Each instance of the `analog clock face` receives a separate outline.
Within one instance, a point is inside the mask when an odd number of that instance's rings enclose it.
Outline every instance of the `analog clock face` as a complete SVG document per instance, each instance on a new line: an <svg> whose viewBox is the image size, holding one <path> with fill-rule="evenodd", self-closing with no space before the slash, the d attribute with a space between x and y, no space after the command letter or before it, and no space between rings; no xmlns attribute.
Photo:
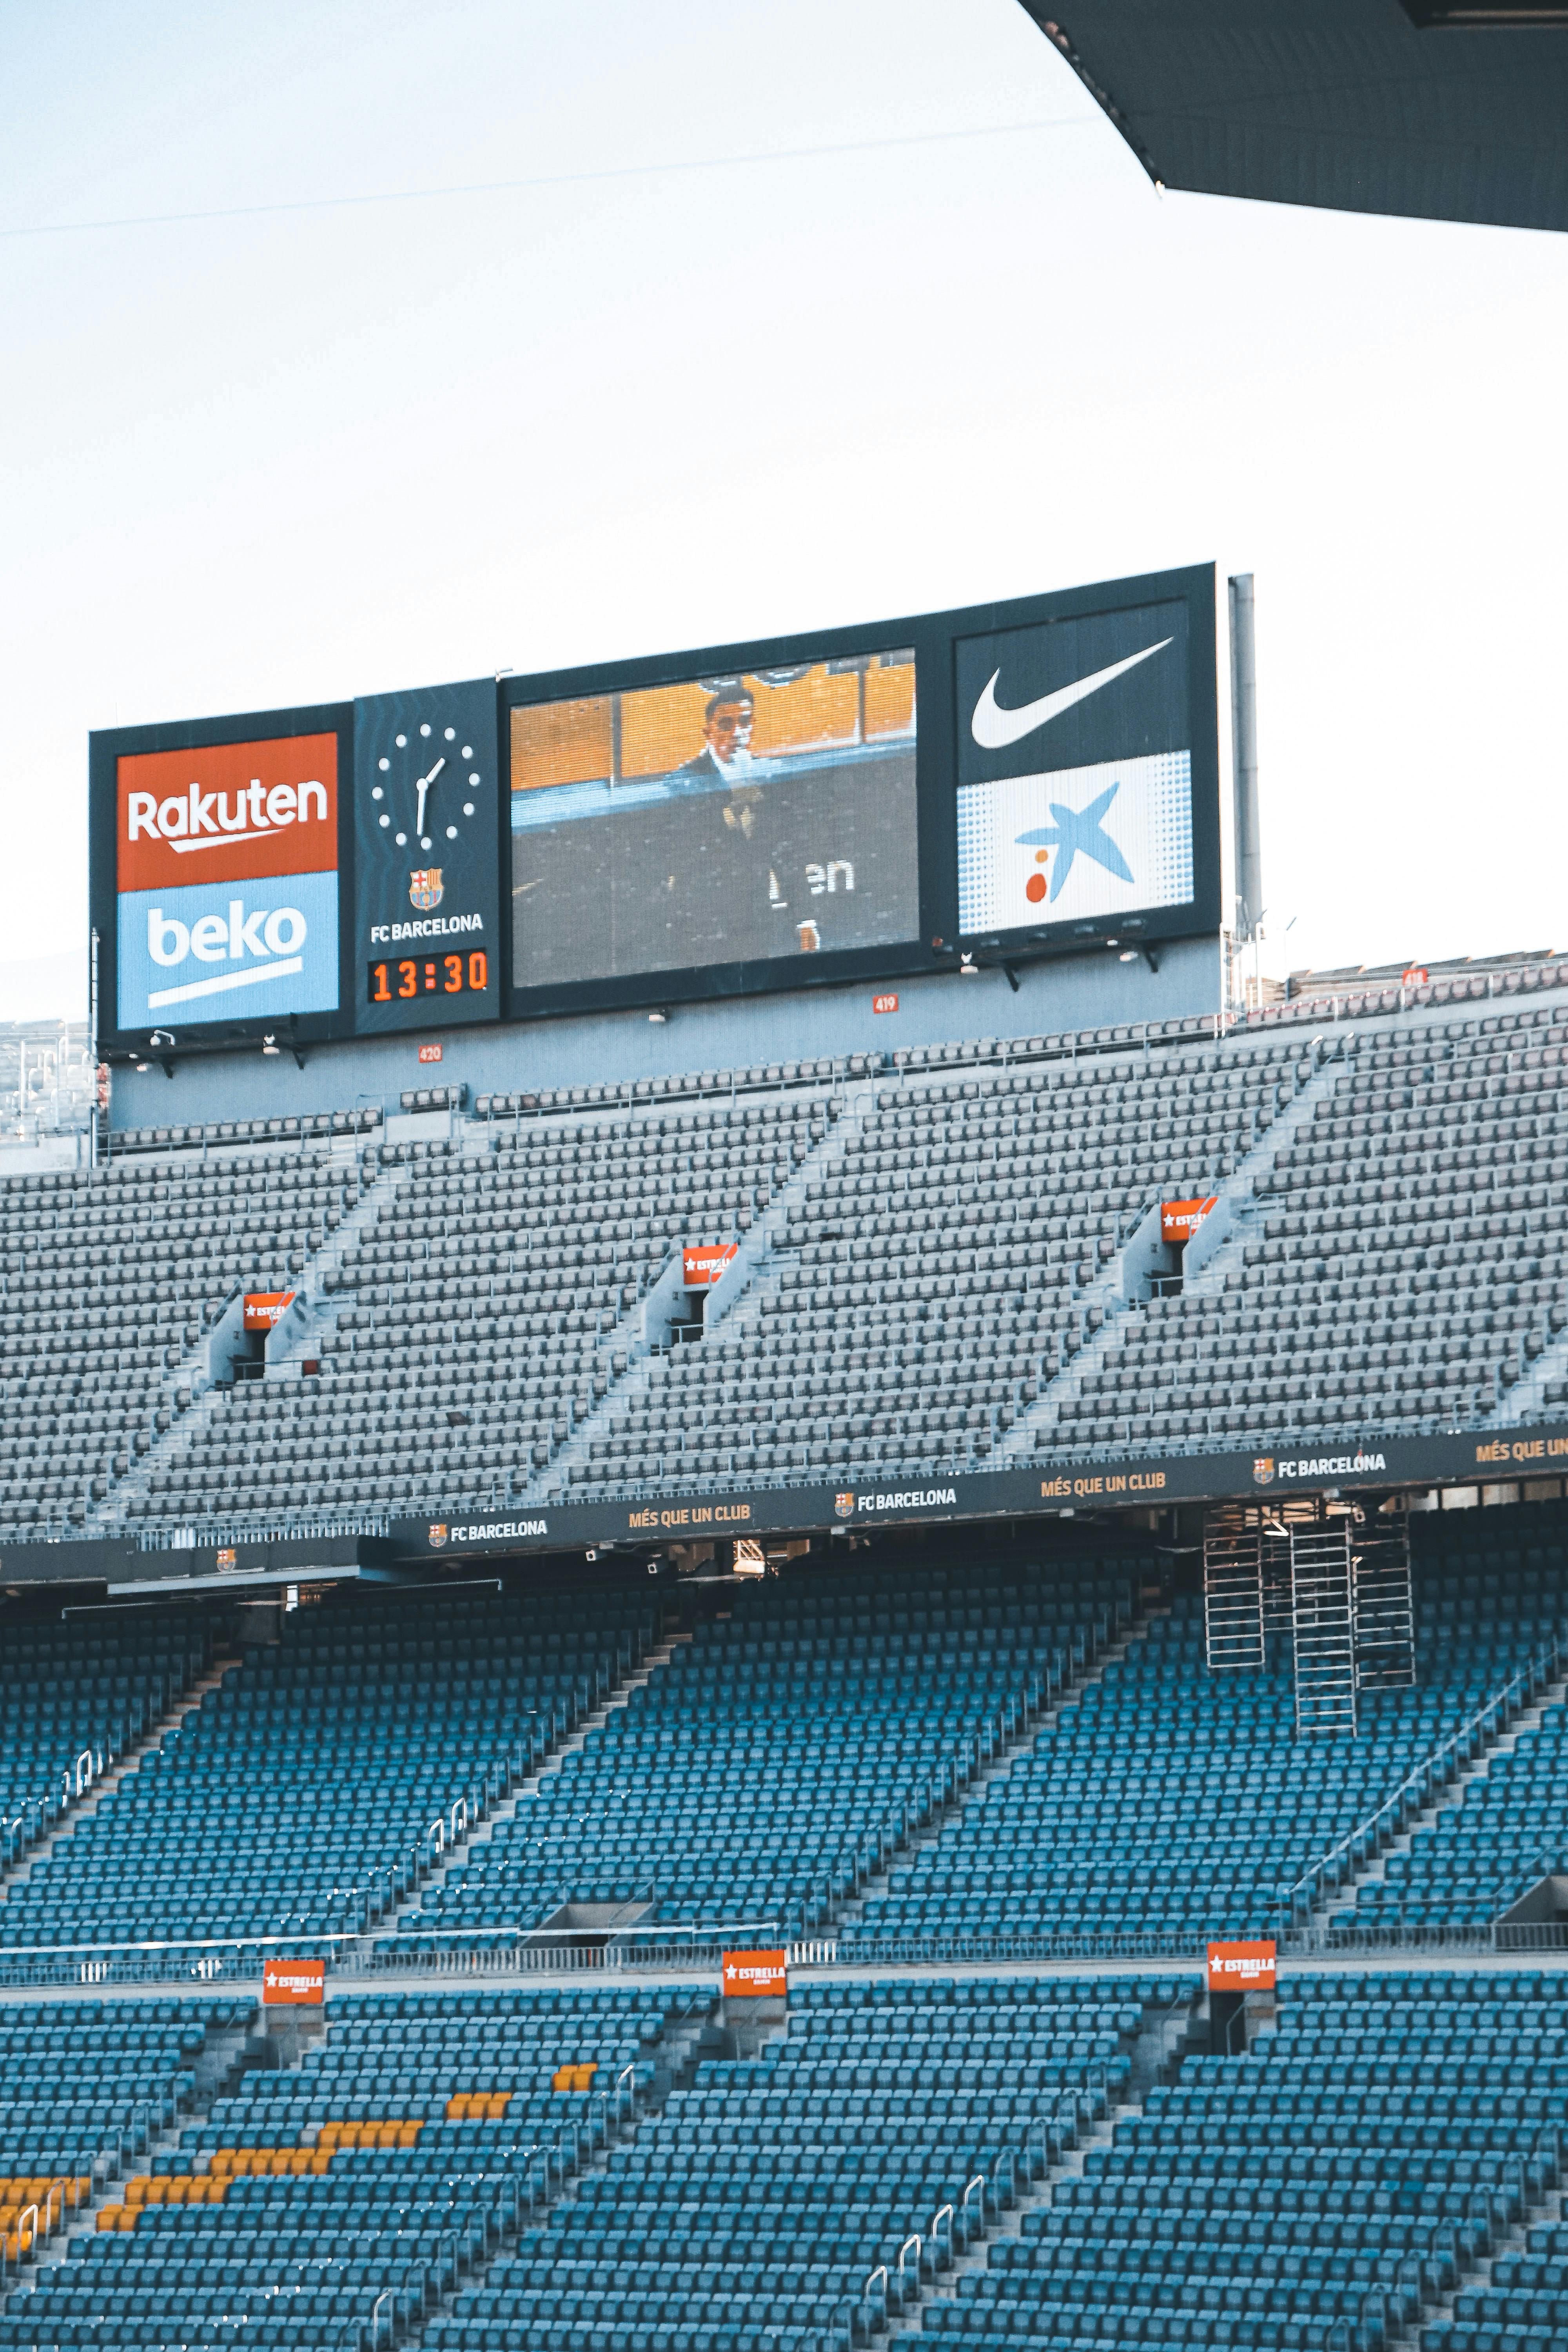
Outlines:
<svg viewBox="0 0 1568 2352"><path fill-rule="evenodd" d="M479 754L457 727L416 719L396 733L376 761L371 789L376 825L398 847L429 852L464 839L481 805L479 793L485 780Z"/></svg>
<svg viewBox="0 0 1568 2352"><path fill-rule="evenodd" d="M496 930L500 914L497 695L493 677L356 698L354 723L354 895L360 1031L366 1033L496 1017L500 998Z"/></svg>

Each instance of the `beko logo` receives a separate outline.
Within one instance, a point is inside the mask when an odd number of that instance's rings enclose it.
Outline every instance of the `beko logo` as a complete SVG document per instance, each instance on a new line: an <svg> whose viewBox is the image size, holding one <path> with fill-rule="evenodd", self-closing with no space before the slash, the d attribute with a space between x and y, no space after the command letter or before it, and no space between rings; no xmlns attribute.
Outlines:
<svg viewBox="0 0 1568 2352"><path fill-rule="evenodd" d="M229 901L226 916L209 912L188 925L154 904L146 909L148 952L153 963L167 969L179 967L193 957L201 963L244 962L247 956L259 960L239 971L151 992L146 1001L151 1009L300 972L309 928L303 911L289 906L247 912L243 898Z"/></svg>
<svg viewBox="0 0 1568 2352"><path fill-rule="evenodd" d="M972 735L976 744L984 750L995 751L1009 748L1173 642L1170 636L1067 686L1010 710L998 705L994 693L1002 671L994 670L977 700L972 717Z"/></svg>
<svg viewBox="0 0 1568 2352"><path fill-rule="evenodd" d="M154 793L134 790L126 794L127 842L163 840L180 856L234 842L261 840L296 824L330 822L326 784L316 779L265 786L258 777L231 793L220 790L205 791L194 782L186 792L159 799Z"/></svg>

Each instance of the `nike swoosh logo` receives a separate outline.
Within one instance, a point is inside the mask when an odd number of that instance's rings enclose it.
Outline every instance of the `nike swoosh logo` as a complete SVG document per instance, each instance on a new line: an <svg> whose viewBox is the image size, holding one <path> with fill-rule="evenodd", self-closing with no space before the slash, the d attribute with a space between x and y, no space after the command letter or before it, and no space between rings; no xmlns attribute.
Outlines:
<svg viewBox="0 0 1568 2352"><path fill-rule="evenodd" d="M998 751L1014 744L1173 642L1169 637L1016 709L1004 709L995 701L995 689L1001 670L995 670L976 702L972 719L972 735L980 748Z"/></svg>

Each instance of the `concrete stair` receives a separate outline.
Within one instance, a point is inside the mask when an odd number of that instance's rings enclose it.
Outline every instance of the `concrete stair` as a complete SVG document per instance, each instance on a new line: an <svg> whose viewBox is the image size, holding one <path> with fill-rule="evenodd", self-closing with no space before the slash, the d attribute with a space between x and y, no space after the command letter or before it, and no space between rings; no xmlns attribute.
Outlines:
<svg viewBox="0 0 1568 2352"><path fill-rule="evenodd" d="M1255 1237L1261 1204L1255 1186L1313 1118L1352 1066L1338 1055L1316 1066L1292 1098L1257 1137L1231 1173L1216 1181L1215 1215L1228 1210L1231 1228L1211 1255L1183 1286L1184 1295L1201 1298L1224 1292L1229 1273L1242 1265L1244 1244ZM1107 1268L1077 1297L1086 1322L1098 1314L1101 1321L1006 1433L993 1457L999 1467L1031 1458L1052 1441L1064 1402L1076 1402L1102 1367L1110 1344L1125 1331L1127 1318L1141 1312L1139 1302L1127 1298L1123 1252L1119 1251Z"/></svg>
<svg viewBox="0 0 1568 2352"><path fill-rule="evenodd" d="M776 1287L777 1267L799 1258L786 1244L789 1219L805 1207L809 1184L820 1181L843 1159L847 1140L876 1110L877 1076L840 1085L832 1099L842 1106L837 1118L830 1118L825 1133L739 1241L736 1258L709 1305L719 1311L705 1318L704 1330L724 1327L727 1336L752 1328L762 1314L761 1297ZM573 1470L589 1463L593 1443L610 1434L620 1413L634 1409L650 1388L652 1349L646 1328L646 1303L641 1301L623 1318L607 1347L627 1354L627 1365L538 1477L516 1496L521 1503L558 1501L569 1495ZM592 1489L595 1498L613 1488Z"/></svg>
<svg viewBox="0 0 1568 2352"><path fill-rule="evenodd" d="M224 1673L234 1661L226 1656L199 1677L172 1706L157 1718L62 1812L52 1830L11 1870L0 1875L0 1885L6 1892L25 1885L38 1864L49 1859L62 1841L73 1835L79 1825L92 1816L101 1804L201 1706L204 1697L220 1685Z"/></svg>
<svg viewBox="0 0 1568 2352"><path fill-rule="evenodd" d="M209 1336L205 1336L165 1379L161 1402L171 1408L182 1390L190 1395L189 1405L174 1412L170 1426L89 1514L86 1532L101 1537L125 1532L133 1502L149 1495L153 1473L173 1467L188 1455L194 1443L227 1408L228 1397L211 1380ZM377 1180L316 1252L310 1254L294 1281L295 1295L306 1302L310 1320L291 1339L286 1356L268 1367L268 1377L298 1378L300 1363L308 1356L331 1351L339 1308L350 1299L334 1299L321 1288L325 1274L338 1269L347 1251L379 1214L382 1204L407 1183L411 1163L396 1162L378 1170ZM352 1163L358 1155L353 1138L335 1139L331 1159Z"/></svg>
<svg viewBox="0 0 1568 2352"><path fill-rule="evenodd" d="M983 1802L992 1785L1007 1779L1017 1761L1030 1754L1042 1734L1056 1726L1065 1707L1076 1702L1087 1689L1099 1683L1110 1666L1124 1659L1135 1645L1147 1639L1152 1622L1171 1613L1165 1605L1143 1613L1125 1634L1108 1646L1092 1666L1068 1684L1059 1699L1010 1738L993 1758L984 1762L958 1792L941 1806L930 1821L912 1827L907 1841L900 1845L886 1865L866 1877L861 1894L837 1910L838 1925L863 1920L867 1898L888 1892L893 1869L906 1869L920 1852L936 1843L973 1803ZM827 1962L837 1957L832 1925L820 1931L817 1941Z"/></svg>
<svg viewBox="0 0 1568 2352"><path fill-rule="evenodd" d="M466 1861L490 1840L500 1823L514 1820L522 1799L537 1795L542 1782L558 1771L565 1757L581 1752L588 1738L626 1705L633 1691L646 1686L658 1673L668 1665L677 1650L692 1638L683 1632L648 1648L637 1667L621 1680L604 1701L582 1718L575 1729L549 1752L537 1771L523 1779L507 1797L444 1851L441 1863L390 1916L379 1923L374 1932L374 1940L399 1932L407 1933L418 1927L425 1894L442 1885L456 1864Z"/></svg>

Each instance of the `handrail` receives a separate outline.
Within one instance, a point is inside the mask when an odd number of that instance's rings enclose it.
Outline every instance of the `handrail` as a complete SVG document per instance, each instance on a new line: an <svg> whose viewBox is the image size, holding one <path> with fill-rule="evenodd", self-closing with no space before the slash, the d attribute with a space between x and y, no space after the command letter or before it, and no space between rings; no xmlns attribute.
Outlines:
<svg viewBox="0 0 1568 2352"><path fill-rule="evenodd" d="M1548 1666L1562 1669L1562 1643L1554 1637L1548 1647L1539 1652L1493 1696L1425 1758L1375 1811L1340 1840L1284 1892L1283 1901L1289 1904L1293 1924L1297 1896L1310 1885L1316 1889L1311 1898L1315 1903L1330 1868L1369 1836L1386 1815L1419 1786L1421 1808L1432 1801L1435 1769L1497 1711L1510 1703L1522 1685L1534 1691L1537 1673Z"/></svg>
<svg viewBox="0 0 1568 2352"><path fill-rule="evenodd" d="M904 2297L905 2258L910 2245L916 2249L916 2284L918 2289L920 2266L923 2251L922 2240L919 2232L912 2232L903 2242L899 2251L897 2273L900 2309L902 2309Z"/></svg>
<svg viewBox="0 0 1568 2352"><path fill-rule="evenodd" d="M862 2302L866 2301L876 2280L880 2277L882 2284L881 2293L883 2306L885 2312L889 2292L889 2275L887 2264L881 2263L872 2270L866 2280L862 2294Z"/></svg>
<svg viewBox="0 0 1568 2352"><path fill-rule="evenodd" d="M947 2258L951 2264L954 2214L953 2205L949 2201L940 2206L933 2214L929 2233L930 2241L933 2249L933 2271L935 2267L938 2248L940 2225L943 2215L947 2217L949 2224L947 2246Z"/></svg>
<svg viewBox="0 0 1568 2352"><path fill-rule="evenodd" d="M389 2288L383 2291L374 2303L371 2317L372 2329L371 2339L371 2352L375 2352L379 2338L379 2316L383 2305L391 2300L394 2304L394 2310L388 2324L388 2343L395 2341L395 2291Z"/></svg>
<svg viewBox="0 0 1568 2352"><path fill-rule="evenodd" d="M969 2200L973 2190L978 2188L982 2190L980 2225L980 2232L984 2237L984 2194L986 2180L984 2173L978 2173L969 2180L963 2193L960 2209L960 2218L963 2225L965 2250L967 2251L972 2240L972 2232L969 2219Z"/></svg>
<svg viewBox="0 0 1568 2352"><path fill-rule="evenodd" d="M622 2085L629 2084L627 2101L630 2117L635 2124L636 2118L636 2062L628 2062L616 2079L614 2087L617 2128L620 2121Z"/></svg>

